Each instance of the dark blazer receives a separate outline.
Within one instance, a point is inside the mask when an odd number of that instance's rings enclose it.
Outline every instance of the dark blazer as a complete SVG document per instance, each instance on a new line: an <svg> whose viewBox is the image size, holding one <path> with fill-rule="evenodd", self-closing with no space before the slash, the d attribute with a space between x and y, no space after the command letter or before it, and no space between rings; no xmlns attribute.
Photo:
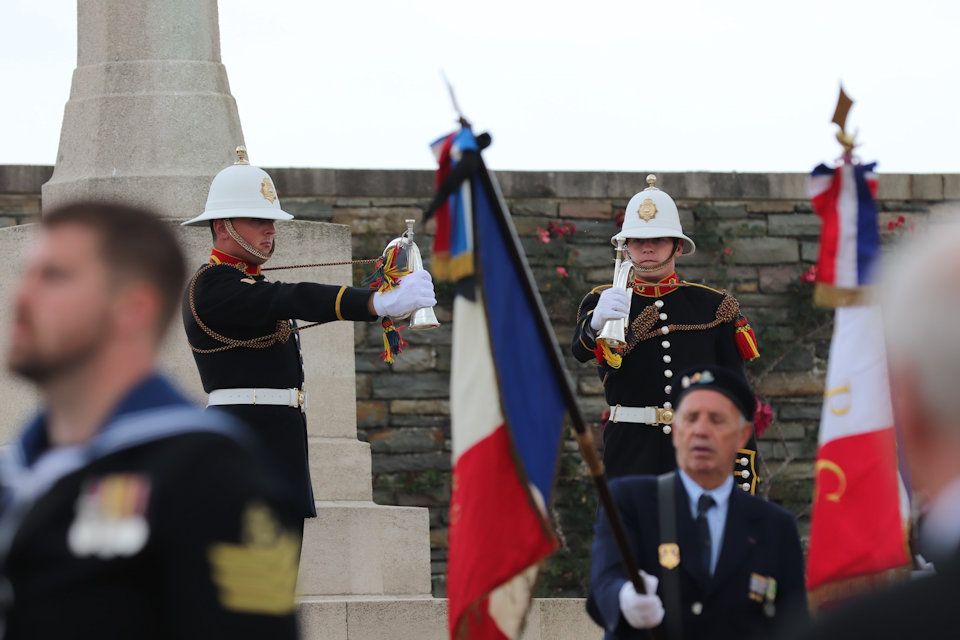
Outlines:
<svg viewBox="0 0 960 640"><path fill-rule="evenodd" d="M677 526L680 561L679 568L684 640L700 638L743 640L754 638L769 638L780 626L806 623L807 615L802 554L794 516L778 506L735 489L731 493L722 546L714 576L710 579L697 551L696 526L690 512L688 496L679 477L675 474ZM602 509L596 525L592 559L591 586L587 607L592 619L605 628L607 639L648 638L650 633L631 628L620 613L618 593L627 578ZM659 527L656 477L632 476L611 481L610 488L623 519L628 539L641 569L660 578L663 570L658 561ZM750 598L751 574L777 579L777 588L773 618L765 612L763 603Z"/></svg>
<svg viewBox="0 0 960 640"><path fill-rule="evenodd" d="M927 577L917 578L893 588L851 602L821 615L813 626L805 632L789 636L797 640L843 639L898 640L914 638L927 640L960 639L960 623L957 618L956 608L960 598L960 556L956 556L938 568L938 573Z"/></svg>
<svg viewBox="0 0 960 640"><path fill-rule="evenodd" d="M632 298L626 348L619 370L598 365L598 374L604 382L605 399L609 406L620 405L630 407L663 406L668 398L667 387L679 382L672 375L693 366L717 364L743 373L744 364L736 343L736 322L741 318L738 301L727 295L699 284L671 289L660 295L652 296L633 293ZM637 474L660 474L677 468L671 439L660 427L607 421L603 433L603 460L608 478ZM581 362L595 361L596 342L589 329L593 311L603 290L609 286L596 288L585 296L580 305L570 351ZM667 325L682 327L664 335L660 331ZM662 288L649 286L645 289L659 292ZM660 312L667 316L666 320L659 319ZM757 449L754 442L748 448Z"/></svg>

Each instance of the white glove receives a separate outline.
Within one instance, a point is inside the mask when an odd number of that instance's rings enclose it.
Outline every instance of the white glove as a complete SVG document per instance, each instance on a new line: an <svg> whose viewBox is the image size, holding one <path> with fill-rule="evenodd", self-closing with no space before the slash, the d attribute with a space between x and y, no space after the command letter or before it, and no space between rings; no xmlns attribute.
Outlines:
<svg viewBox="0 0 960 640"><path fill-rule="evenodd" d="M664 618L664 610L662 602L656 592L659 579L642 571L639 572L649 596L637 594L632 582L628 581L622 586L619 592L619 603L622 614L630 626L637 629L648 629L658 626Z"/></svg>
<svg viewBox="0 0 960 640"><path fill-rule="evenodd" d="M630 310L631 292L623 288L617 287L610 287L602 292L592 315L590 325L594 332L600 332L607 321L615 319L628 318Z"/></svg>
<svg viewBox="0 0 960 640"><path fill-rule="evenodd" d="M399 279L398 283L392 290L385 292L378 292L374 294L373 303L375 311L378 316L401 317L421 308L436 306L436 299L431 274L426 270L416 270Z"/></svg>

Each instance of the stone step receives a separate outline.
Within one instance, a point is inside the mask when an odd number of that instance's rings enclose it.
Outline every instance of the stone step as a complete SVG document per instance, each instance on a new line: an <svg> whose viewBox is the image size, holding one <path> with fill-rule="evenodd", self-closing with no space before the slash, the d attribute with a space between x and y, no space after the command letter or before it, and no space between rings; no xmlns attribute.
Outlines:
<svg viewBox="0 0 960 640"><path fill-rule="evenodd" d="M429 532L429 514L426 508L383 506L365 501L316 501L318 517L306 520L297 592L303 596L359 595L364 596L428 596L431 590Z"/></svg>
<svg viewBox="0 0 960 640"><path fill-rule="evenodd" d="M310 471L315 500L324 501L371 501L372 497L370 445L355 438L331 438L310 436L308 440Z"/></svg>
<svg viewBox="0 0 960 640"><path fill-rule="evenodd" d="M385 598L304 597L300 599L300 618L302 639L310 640L448 640L447 617L447 600L427 597L412 598ZM585 600L577 598L533 599L520 640L601 640L604 631L590 620L585 610Z"/></svg>

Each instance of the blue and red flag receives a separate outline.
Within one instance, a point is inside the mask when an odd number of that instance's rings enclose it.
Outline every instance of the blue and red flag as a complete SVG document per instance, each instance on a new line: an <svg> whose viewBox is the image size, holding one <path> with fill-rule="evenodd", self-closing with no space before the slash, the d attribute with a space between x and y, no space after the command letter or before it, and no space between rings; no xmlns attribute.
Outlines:
<svg viewBox="0 0 960 640"><path fill-rule="evenodd" d="M439 198L448 201L450 238L438 239L450 249L451 265L461 256L470 256L468 268L459 269L454 303L451 390L453 478L450 518L447 590L451 638L498 639L519 637L540 562L559 546L548 516L562 437L564 415L573 397L554 337L495 179L484 167L478 142L466 127L457 134L444 139L454 150L456 165L447 168Z"/></svg>

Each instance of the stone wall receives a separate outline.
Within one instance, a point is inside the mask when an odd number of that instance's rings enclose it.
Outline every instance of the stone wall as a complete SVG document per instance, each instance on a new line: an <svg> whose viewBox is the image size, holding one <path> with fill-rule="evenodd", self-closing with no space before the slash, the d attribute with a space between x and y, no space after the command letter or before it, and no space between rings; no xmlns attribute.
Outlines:
<svg viewBox="0 0 960 640"><path fill-rule="evenodd" d="M773 423L760 440L762 493L797 513L804 536L808 528L812 470L832 314L814 308L810 302L812 287L802 276L816 259L819 222L805 197L805 174L667 173L658 175L658 185L676 199L685 231L698 242L697 254L677 261L680 276L732 292L757 332L761 356L747 366L756 390L773 411ZM439 285L437 315L443 325L436 330L402 332L409 345L391 368L380 361L382 341L379 325L358 326L355 333L358 434L373 448L374 498L378 503L430 507L434 595L444 595L450 452L448 381L450 366L450 288ZM613 252L608 238L617 230L616 219L631 195L645 186L646 173L552 172L505 172L498 175L559 340L566 353L580 297L593 286L611 281ZM351 227L354 259L378 256L387 242L405 229L404 218L418 218L432 196L433 176L430 171L266 169L273 176L285 209L299 218L343 224ZM595 506L592 487L571 439L565 448L555 501L556 517L566 545L546 567L540 585L541 595L577 596L583 593L587 552ZM884 240L892 243L935 215L953 213L960 198L960 175L881 175L879 199ZM40 210L40 185L52 174L49 167L1 166L0 171L0 226L26 221ZM605 406L593 367L567 358L585 418L597 429ZM417 239L429 268L432 224ZM355 283L364 277L366 267L356 266Z"/></svg>

